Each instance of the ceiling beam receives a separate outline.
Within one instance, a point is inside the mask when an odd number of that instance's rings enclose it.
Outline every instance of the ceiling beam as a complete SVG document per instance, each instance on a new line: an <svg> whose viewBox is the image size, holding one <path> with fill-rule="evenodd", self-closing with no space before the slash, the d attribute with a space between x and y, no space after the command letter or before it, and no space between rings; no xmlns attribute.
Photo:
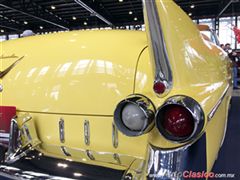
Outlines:
<svg viewBox="0 0 240 180"><path fill-rule="evenodd" d="M8 9L18 12L25 15L39 20L45 22L49 24L51 24L65 30L69 30L70 29L64 26L53 22L42 18L22 11L11 7L3 4L0 4L0 6L5 8Z"/></svg>
<svg viewBox="0 0 240 180"><path fill-rule="evenodd" d="M83 2L80 0L74 0L74 1L88 11L93 15L97 17L104 22L110 26L113 26L113 24L101 15L87 5Z"/></svg>
<svg viewBox="0 0 240 180"><path fill-rule="evenodd" d="M229 6L233 3L239 2L239 0L231 0L226 4L225 8L224 6L223 8L220 12L217 17L218 18L224 13Z"/></svg>
<svg viewBox="0 0 240 180"><path fill-rule="evenodd" d="M3 28L13 30L18 32L22 32L22 30L12 27L6 26L0 24L0 27Z"/></svg>

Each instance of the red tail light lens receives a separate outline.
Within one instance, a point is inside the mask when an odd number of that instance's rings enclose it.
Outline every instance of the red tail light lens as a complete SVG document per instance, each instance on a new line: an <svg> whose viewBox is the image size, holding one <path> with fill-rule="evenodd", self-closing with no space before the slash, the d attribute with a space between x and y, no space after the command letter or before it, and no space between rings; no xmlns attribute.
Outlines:
<svg viewBox="0 0 240 180"><path fill-rule="evenodd" d="M162 82L158 81L154 83L153 89L156 94L163 94L165 92L166 88L165 84Z"/></svg>
<svg viewBox="0 0 240 180"><path fill-rule="evenodd" d="M10 128L11 120L16 114L16 107L10 106L0 106L0 133L9 133Z"/></svg>
<svg viewBox="0 0 240 180"><path fill-rule="evenodd" d="M179 95L178 96L174 96L166 100L166 101L158 110L156 117L156 121L155 123L157 128L161 134L162 135L168 140L180 143L186 142L191 140L195 138L200 134L203 129L205 121L204 115L204 111L202 109L200 105L197 101L190 97Z"/></svg>
<svg viewBox="0 0 240 180"><path fill-rule="evenodd" d="M172 105L170 106L169 106L165 109L162 125L166 132L170 135L177 137L186 137L191 135L194 129L194 120L190 112L185 108L180 106Z"/></svg>

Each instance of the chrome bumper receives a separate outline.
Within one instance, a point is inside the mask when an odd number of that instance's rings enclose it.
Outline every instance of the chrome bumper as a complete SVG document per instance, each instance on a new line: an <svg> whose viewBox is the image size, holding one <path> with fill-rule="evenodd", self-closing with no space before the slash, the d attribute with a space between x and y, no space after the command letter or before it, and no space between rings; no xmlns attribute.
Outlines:
<svg viewBox="0 0 240 180"><path fill-rule="evenodd" d="M205 133L198 141L193 144L189 145L179 148L171 150L161 149L151 146L149 146L147 162L148 162L147 169L147 178L157 180L180 180L184 179L184 172L188 174L189 171L198 172L207 171L206 148L206 138Z"/></svg>
<svg viewBox="0 0 240 180"><path fill-rule="evenodd" d="M2 157L0 165L0 176L4 176L13 179L59 179L63 178L76 179L108 179L139 180L143 179L164 180L179 180L183 179L183 171L192 171L199 172L206 171L206 138L205 133L196 143L173 150L165 149L160 149L151 145L149 145L148 151L146 157L146 161L137 159L133 161L131 165L125 170L119 170L78 162L72 162L65 160L46 156L34 148L41 143L38 139L35 129L30 119L28 119L24 122L29 124L28 126L24 126L24 132L21 131L29 142L28 146L22 147L18 144L17 128L16 123L16 119L12 121L10 138L9 139L9 145L8 149L5 147L0 145L0 157ZM121 162L121 155L119 158L119 162ZM5 159L3 154L3 152L5 155Z"/></svg>

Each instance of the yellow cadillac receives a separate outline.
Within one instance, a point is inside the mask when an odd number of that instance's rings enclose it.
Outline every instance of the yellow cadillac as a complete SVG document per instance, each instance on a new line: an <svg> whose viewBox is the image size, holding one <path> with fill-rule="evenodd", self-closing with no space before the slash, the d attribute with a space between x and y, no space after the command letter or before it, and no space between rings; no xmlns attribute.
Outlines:
<svg viewBox="0 0 240 180"><path fill-rule="evenodd" d="M197 176L206 178L214 175L211 171L223 141L227 122L229 103L231 98L232 86L231 65L226 53L212 41L204 38L190 18L171 0L144 0L144 12L146 32L121 30L75 31L56 34L33 36L1 43L0 56L1 65L0 80L1 113L0 128L0 176L16 179L124 179L182 179Z"/></svg>

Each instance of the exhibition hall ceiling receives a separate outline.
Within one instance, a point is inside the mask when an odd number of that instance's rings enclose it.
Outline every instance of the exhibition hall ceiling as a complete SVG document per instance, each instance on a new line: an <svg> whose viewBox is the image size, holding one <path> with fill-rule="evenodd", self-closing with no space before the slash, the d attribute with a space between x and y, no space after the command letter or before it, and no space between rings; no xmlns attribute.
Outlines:
<svg viewBox="0 0 240 180"><path fill-rule="evenodd" d="M1 34L8 33L19 33L26 29L30 29L36 32L67 30L106 27L119 27L129 25L139 25L143 24L142 0L47 0L0 0L0 24ZM227 16L240 15L240 4L239 0L175 0L175 2L183 8L185 12L194 19Z"/></svg>

